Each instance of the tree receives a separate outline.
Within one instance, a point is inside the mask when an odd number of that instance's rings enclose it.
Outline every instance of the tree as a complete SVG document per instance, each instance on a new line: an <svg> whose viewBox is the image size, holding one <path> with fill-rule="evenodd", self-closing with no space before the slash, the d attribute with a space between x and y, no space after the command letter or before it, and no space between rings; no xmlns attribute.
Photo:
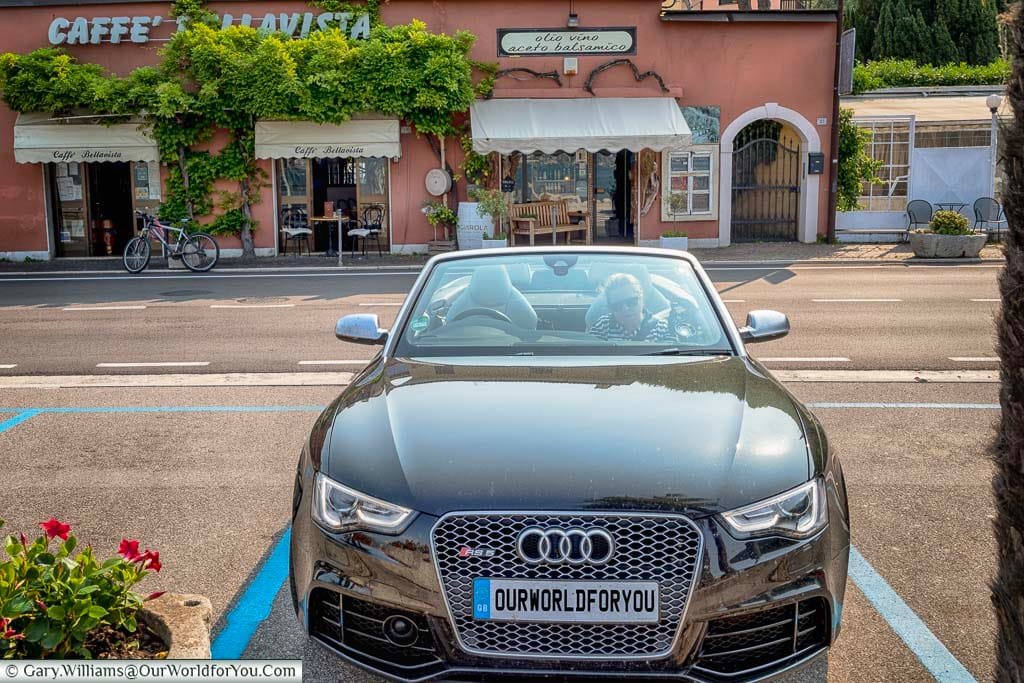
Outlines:
<svg viewBox="0 0 1024 683"><path fill-rule="evenodd" d="M1000 394L1001 416L993 451L995 472L992 481L996 514L993 525L996 543L997 567L990 586L997 627L995 681L1010 683L1024 680L1024 297L1020 296L1024 288L1024 13L1017 10L1012 26L1013 75L1008 82L1008 94L1014 115L1013 120L1004 127L1004 165L1007 175L1007 187L1004 197L1008 226L1005 250L1005 265L999 280L1002 304L997 324L997 343L1000 360Z"/></svg>
<svg viewBox="0 0 1024 683"><path fill-rule="evenodd" d="M871 57L875 59L879 59L892 56L893 48L893 37L895 30L895 20L892 0L884 0L879 13L877 22L874 33L874 39Z"/></svg>
<svg viewBox="0 0 1024 683"><path fill-rule="evenodd" d="M837 211L852 211L858 209L858 198L862 195L861 187L864 182L878 182L877 174L882 162L871 157L868 152L868 146L872 140L870 131L858 127L853 121L853 110L841 108L839 120L839 144L838 151L839 161L837 183Z"/></svg>
<svg viewBox="0 0 1024 683"><path fill-rule="evenodd" d="M928 63L938 66L939 65L957 63L959 60L959 53L955 44L945 23L941 22L937 22L932 25L931 57Z"/></svg>

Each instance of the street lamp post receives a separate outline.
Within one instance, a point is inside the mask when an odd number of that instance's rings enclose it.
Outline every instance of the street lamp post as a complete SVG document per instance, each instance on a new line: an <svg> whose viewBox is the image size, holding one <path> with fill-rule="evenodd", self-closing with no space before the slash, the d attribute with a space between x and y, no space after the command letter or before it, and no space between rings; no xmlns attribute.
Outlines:
<svg viewBox="0 0 1024 683"><path fill-rule="evenodd" d="M1002 102L1002 98L999 94L993 93L986 98L986 103L991 113L990 154L990 190L989 195L995 197L995 184L997 161L997 156L998 110Z"/></svg>

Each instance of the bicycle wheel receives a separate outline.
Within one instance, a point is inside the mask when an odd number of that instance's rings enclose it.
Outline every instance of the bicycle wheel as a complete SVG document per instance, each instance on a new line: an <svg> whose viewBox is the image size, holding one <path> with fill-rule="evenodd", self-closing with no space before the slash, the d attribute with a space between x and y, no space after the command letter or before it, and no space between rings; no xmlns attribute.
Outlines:
<svg viewBox="0 0 1024 683"><path fill-rule="evenodd" d="M194 272L205 272L213 268L219 260L219 247L213 236L203 233L192 234L182 248L181 257L184 264L188 269Z"/></svg>
<svg viewBox="0 0 1024 683"><path fill-rule="evenodd" d="M151 256L151 246L148 239L143 236L136 236L127 243L123 256L123 265L129 273L135 274L140 272L148 266Z"/></svg>

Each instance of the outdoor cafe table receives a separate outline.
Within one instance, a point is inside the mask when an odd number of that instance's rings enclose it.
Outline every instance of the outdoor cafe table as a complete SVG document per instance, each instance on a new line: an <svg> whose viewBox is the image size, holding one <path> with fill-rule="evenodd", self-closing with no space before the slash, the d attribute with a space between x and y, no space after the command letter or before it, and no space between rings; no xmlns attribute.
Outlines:
<svg viewBox="0 0 1024 683"><path fill-rule="evenodd" d="M343 249L343 226L352 222L351 218L343 214L339 214L333 217L313 217L309 220L313 222L319 222L336 223L338 232L337 244L338 248L337 253L339 266L343 265L342 257ZM332 238L326 256L334 256L333 247L334 241Z"/></svg>
<svg viewBox="0 0 1024 683"><path fill-rule="evenodd" d="M954 211L958 212L968 204L965 202L936 202L937 206L944 210Z"/></svg>

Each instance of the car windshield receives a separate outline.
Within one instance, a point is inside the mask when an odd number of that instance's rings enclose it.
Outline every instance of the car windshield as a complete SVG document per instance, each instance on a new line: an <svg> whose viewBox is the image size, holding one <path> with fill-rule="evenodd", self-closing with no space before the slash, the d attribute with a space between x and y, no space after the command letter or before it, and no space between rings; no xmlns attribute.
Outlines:
<svg viewBox="0 0 1024 683"><path fill-rule="evenodd" d="M441 262L433 268L402 326L395 353L400 356L535 355L676 355L733 354L733 349L721 322L692 266L684 259L637 254L581 253L567 252L470 257Z"/></svg>

